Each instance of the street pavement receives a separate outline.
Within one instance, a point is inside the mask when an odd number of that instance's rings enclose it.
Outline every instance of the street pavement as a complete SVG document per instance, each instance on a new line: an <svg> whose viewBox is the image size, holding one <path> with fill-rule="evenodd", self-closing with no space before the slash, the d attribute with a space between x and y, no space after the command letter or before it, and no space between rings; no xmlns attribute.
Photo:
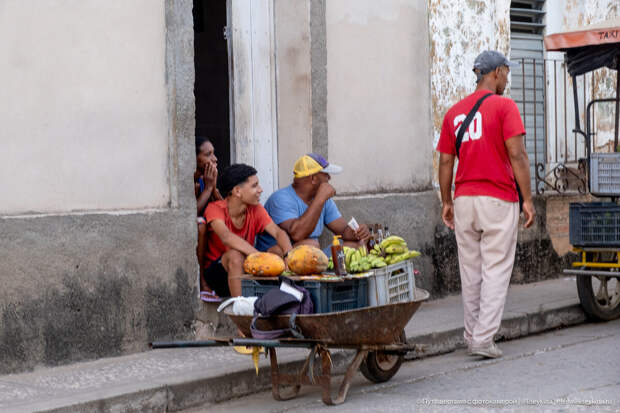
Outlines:
<svg viewBox="0 0 620 413"><path fill-rule="evenodd" d="M151 412L178 411L189 407L221 402L270 389L269 361L264 358L260 359L260 372L257 376L249 356L239 355L229 348L183 348L152 351L50 368L41 368L32 372L0 376L0 412L114 412ZM523 285L511 285L499 335L501 339L510 340L585 322L585 317L578 301L575 278L563 278ZM408 358L417 359L461 350L463 346L462 330L463 316L461 297L456 295L423 303L406 328L408 341L419 345L419 350L408 354ZM285 368L297 368L307 356L307 349L282 349L278 351L279 364ZM335 373L343 372L351 353L340 351L332 355ZM618 364L618 359L611 358L609 362ZM513 344L508 340L504 345L510 348Z"/></svg>
<svg viewBox="0 0 620 413"><path fill-rule="evenodd" d="M485 360L479 357L468 356L463 349L441 356L406 362L392 380L383 384L372 384L358 374L344 404L337 406L324 406L319 388L306 388L298 398L282 402L274 401L269 391L219 404L182 411L186 413L230 413L254 411L259 412L406 412L410 411L435 412L534 411L557 412L620 412L620 319L605 323L589 323L502 343L504 357L494 360Z"/></svg>

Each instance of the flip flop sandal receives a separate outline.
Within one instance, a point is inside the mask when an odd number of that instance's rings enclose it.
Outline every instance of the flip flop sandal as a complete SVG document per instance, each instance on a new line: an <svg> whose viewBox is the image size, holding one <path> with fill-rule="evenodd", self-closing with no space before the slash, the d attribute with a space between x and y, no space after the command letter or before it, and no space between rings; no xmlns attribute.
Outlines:
<svg viewBox="0 0 620 413"><path fill-rule="evenodd" d="M222 300L215 292L211 291L201 291L200 294L200 299L204 302L211 302L215 303L223 301Z"/></svg>

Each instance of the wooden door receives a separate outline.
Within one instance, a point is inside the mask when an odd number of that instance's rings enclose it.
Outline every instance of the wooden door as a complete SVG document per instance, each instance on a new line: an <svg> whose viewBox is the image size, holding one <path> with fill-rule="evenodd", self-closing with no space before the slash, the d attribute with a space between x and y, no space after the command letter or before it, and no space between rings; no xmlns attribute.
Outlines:
<svg viewBox="0 0 620 413"><path fill-rule="evenodd" d="M273 0L229 0L229 42L231 42L231 105L232 109L231 156L234 162L252 165L257 169L260 182L264 190L262 201L266 201L267 197L278 187L275 75Z"/></svg>

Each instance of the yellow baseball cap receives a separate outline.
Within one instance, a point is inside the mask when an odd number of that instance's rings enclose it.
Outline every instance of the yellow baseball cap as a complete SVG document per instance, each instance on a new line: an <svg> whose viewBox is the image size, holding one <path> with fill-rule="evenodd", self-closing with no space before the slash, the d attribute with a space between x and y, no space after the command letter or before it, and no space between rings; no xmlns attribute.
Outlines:
<svg viewBox="0 0 620 413"><path fill-rule="evenodd" d="M338 174L342 172L343 168L335 164L331 164L321 156L313 153L309 153L301 157L294 163L294 178L300 178L309 176L321 172L332 174Z"/></svg>

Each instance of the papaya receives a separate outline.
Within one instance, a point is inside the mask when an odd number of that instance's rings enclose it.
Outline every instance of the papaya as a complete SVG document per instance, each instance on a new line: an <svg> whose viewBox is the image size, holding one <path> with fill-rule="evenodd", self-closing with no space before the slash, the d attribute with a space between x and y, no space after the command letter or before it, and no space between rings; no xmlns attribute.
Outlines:
<svg viewBox="0 0 620 413"><path fill-rule="evenodd" d="M264 252L257 252L249 255L245 259L243 268L246 273L258 276L271 276L275 277L281 274L285 268L285 264L281 257L275 254Z"/></svg>
<svg viewBox="0 0 620 413"><path fill-rule="evenodd" d="M299 275L319 274L327 269L329 261L326 255L319 249L315 247L307 245L300 245L300 246L293 248L288 254L287 262L290 270Z"/></svg>

